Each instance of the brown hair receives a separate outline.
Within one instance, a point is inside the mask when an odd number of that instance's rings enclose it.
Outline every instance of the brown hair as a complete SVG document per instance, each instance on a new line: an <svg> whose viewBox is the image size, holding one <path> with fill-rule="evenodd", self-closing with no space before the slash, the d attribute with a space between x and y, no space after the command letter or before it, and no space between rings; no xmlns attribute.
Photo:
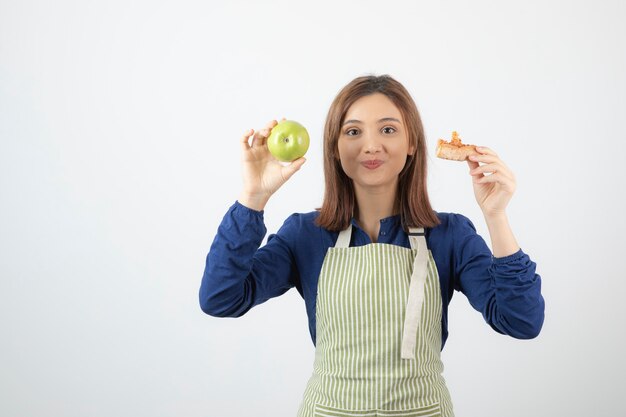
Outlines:
<svg viewBox="0 0 626 417"><path fill-rule="evenodd" d="M316 221L318 225L329 230L336 231L345 229L350 223L353 213L357 213L356 200L352 180L344 173L339 159L338 144L341 126L348 110L353 103L362 97L376 93L381 93L388 97L401 112L407 131L410 146L414 148L414 154L408 156L404 167L399 176L396 206L400 209L401 222L406 231L409 227L434 227L440 222L430 203L427 191L427 154L424 130L416 104L404 86L388 75L357 77L344 87L334 99L328 112L324 130L324 159L325 193L320 213Z"/></svg>

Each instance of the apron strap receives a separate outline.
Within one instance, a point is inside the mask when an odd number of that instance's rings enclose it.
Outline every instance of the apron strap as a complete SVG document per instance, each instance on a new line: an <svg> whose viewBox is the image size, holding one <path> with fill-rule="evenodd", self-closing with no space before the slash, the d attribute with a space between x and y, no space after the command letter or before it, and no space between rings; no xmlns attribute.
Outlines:
<svg viewBox="0 0 626 417"><path fill-rule="evenodd" d="M427 275L428 263L428 250L423 228L409 228L409 240L412 249L417 250L417 254L414 260L412 276L411 276L407 303L406 307L404 327L401 348L401 359L414 359L417 334L417 330L421 319L421 312L425 295L425 284Z"/></svg>
<svg viewBox="0 0 626 417"><path fill-rule="evenodd" d="M340 232L335 245L336 248L345 248L349 247L350 242L352 233L352 224L350 223L348 227L344 230Z"/></svg>

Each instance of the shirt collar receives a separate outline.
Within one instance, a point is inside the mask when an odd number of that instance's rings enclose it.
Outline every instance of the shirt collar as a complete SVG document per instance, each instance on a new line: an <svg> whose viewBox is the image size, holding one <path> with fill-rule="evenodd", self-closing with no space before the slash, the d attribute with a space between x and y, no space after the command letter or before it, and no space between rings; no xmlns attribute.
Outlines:
<svg viewBox="0 0 626 417"><path fill-rule="evenodd" d="M391 216L380 219L381 230L384 227L389 228L396 225L400 222L400 214L396 214ZM357 222L356 218L352 217L351 220L351 224L355 227L360 227Z"/></svg>

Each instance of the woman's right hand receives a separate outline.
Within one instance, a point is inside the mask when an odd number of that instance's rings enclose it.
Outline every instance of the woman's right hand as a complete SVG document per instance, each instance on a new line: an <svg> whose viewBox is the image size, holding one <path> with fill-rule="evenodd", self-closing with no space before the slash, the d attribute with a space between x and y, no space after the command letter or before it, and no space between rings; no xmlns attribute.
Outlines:
<svg viewBox="0 0 626 417"><path fill-rule="evenodd" d="M265 127L255 133L253 129L247 130L241 138L242 156L243 191L238 199L240 203L249 208L259 211L263 210L271 195L281 187L304 163L306 159L302 157L287 165L282 164L272 156L267 147L266 142L271 130L279 123L275 120L271 120ZM248 143L251 136L252 142Z"/></svg>

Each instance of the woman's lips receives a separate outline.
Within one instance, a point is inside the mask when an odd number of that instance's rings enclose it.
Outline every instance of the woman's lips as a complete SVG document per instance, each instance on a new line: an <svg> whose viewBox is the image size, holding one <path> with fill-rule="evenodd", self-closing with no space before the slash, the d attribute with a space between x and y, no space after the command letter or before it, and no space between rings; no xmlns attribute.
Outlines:
<svg viewBox="0 0 626 417"><path fill-rule="evenodd" d="M379 160L369 160L365 161L362 161L361 163L365 168L370 169L372 170L377 168L383 164L383 161Z"/></svg>

